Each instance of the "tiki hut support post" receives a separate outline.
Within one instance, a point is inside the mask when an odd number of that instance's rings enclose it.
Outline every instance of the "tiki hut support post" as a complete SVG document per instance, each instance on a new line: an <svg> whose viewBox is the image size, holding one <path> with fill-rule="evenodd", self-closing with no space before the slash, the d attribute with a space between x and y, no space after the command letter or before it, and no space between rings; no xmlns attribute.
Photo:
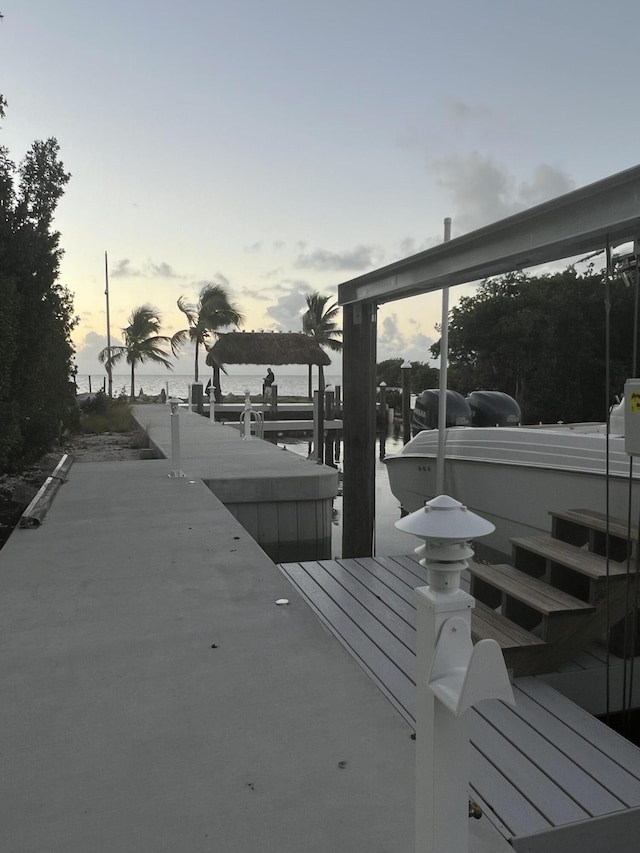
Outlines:
<svg viewBox="0 0 640 853"><path fill-rule="evenodd" d="M343 354L344 414L343 430L344 448L343 527L342 556L347 557L371 556L373 552L375 505L376 382L376 334L377 306L371 303L361 302L344 305L343 314L344 344Z"/></svg>

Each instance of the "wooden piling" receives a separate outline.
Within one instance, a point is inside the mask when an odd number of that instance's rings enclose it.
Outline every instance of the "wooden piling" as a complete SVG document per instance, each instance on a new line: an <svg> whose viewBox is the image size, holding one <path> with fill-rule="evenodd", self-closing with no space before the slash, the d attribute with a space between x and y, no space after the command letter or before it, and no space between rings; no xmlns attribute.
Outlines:
<svg viewBox="0 0 640 853"><path fill-rule="evenodd" d="M343 417L344 455L342 556L347 557L372 556L373 550L375 507L376 374L376 333L377 305L368 303L351 303L343 307L343 378L344 388Z"/></svg>

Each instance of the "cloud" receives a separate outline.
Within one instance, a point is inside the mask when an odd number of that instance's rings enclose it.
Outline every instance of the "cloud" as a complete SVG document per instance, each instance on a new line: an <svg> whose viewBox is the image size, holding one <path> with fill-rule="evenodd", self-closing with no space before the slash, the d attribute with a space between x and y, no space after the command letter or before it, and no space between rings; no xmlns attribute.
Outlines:
<svg viewBox="0 0 640 853"><path fill-rule="evenodd" d="M283 271L282 267L278 267L273 269L267 270L260 275L260 278L267 279L273 278L281 275Z"/></svg>
<svg viewBox="0 0 640 853"><path fill-rule="evenodd" d="M299 280L294 280L282 283L278 289L283 292L277 298L276 302L267 309L267 314L274 322L276 328L281 331L292 331L297 332L302 330L302 314L307 310L306 298L313 290L307 281Z"/></svg>
<svg viewBox="0 0 640 853"><path fill-rule="evenodd" d="M163 262L156 264L150 261L145 269L150 273L151 276L159 278L182 279L187 277L183 275L180 275L174 271L170 264Z"/></svg>
<svg viewBox="0 0 640 853"><path fill-rule="evenodd" d="M270 301L272 297L270 291L261 290L256 288L244 287L239 291L240 297L253 300Z"/></svg>
<svg viewBox="0 0 640 853"><path fill-rule="evenodd" d="M459 98L450 98L445 103L445 110L456 122L466 122L474 120L491 118L492 114L492 110L488 107L480 104L471 104Z"/></svg>
<svg viewBox="0 0 640 853"><path fill-rule="evenodd" d="M127 278L140 277L172 279L183 279L187 277L179 274L165 260L157 264L150 260L141 268L136 268L131 265L130 259L124 258L116 262L115 266L110 269L110 276L113 278Z"/></svg>
<svg viewBox="0 0 640 853"><path fill-rule="evenodd" d="M380 265L382 252L374 247L362 245L343 252L333 252L322 248L306 254L300 254L295 262L295 267L303 269L312 269L320 271L339 270L363 270L372 268Z"/></svg>
<svg viewBox="0 0 640 853"><path fill-rule="evenodd" d="M107 345L106 335L101 335L92 331L86 334L82 342L77 348L74 359L78 369L78 373L90 375L92 374L101 375L105 374L105 370L104 365L99 362L98 355ZM122 341L111 334L111 346L121 345Z"/></svg>
<svg viewBox="0 0 640 853"><path fill-rule="evenodd" d="M255 243L245 246L243 249L244 252L250 254L255 254L260 252L262 247L261 242L253 242Z"/></svg>
<svg viewBox="0 0 640 853"><path fill-rule="evenodd" d="M401 148L411 151L453 150L457 145L461 134L474 134L474 137L486 127L495 128L500 119L491 108L481 103L470 103L458 97L441 98L435 108L423 109L413 113L404 126L397 128L395 132L395 143Z"/></svg>
<svg viewBox="0 0 640 853"><path fill-rule="evenodd" d="M569 191L574 185L572 180L558 168L545 164L537 166L532 181L517 181L504 165L499 163L489 155L482 155L475 151L466 156L455 155L431 162L430 167L436 174L438 184L450 192L454 205L454 228L459 233L475 229L513 214L521 210Z"/></svg>
<svg viewBox="0 0 640 853"><path fill-rule="evenodd" d="M428 348L434 343L434 339L419 332L410 336L400 328L396 313L385 317L378 327L377 356L378 361L399 357L413 361L430 362L432 358Z"/></svg>
<svg viewBox="0 0 640 853"><path fill-rule="evenodd" d="M192 286L197 290L198 294L204 286L213 284L221 286L228 290L230 289L231 282L225 275L220 272L216 272L211 278L198 281Z"/></svg>
<svg viewBox="0 0 640 853"><path fill-rule="evenodd" d="M519 192L521 199L529 206L535 205L570 191L576 184L558 168L545 164L537 165L532 183L523 182L520 186Z"/></svg>
<svg viewBox="0 0 640 853"><path fill-rule="evenodd" d="M390 257L389 262L400 259L404 259L413 255L429 249L442 242L442 238L436 238L432 237L426 238L418 242L413 238L409 237L400 241L396 249L392 250L394 255Z"/></svg>
<svg viewBox="0 0 640 853"><path fill-rule="evenodd" d="M136 277L141 275L141 272L131 267L130 261L127 257L116 262L115 267L112 267L109 272L110 277L115 278Z"/></svg>

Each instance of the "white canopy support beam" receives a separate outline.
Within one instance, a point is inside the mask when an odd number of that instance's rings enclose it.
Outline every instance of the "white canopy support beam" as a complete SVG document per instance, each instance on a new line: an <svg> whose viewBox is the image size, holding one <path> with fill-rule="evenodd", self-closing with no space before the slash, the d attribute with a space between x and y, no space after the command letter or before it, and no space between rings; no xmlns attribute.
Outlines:
<svg viewBox="0 0 640 853"><path fill-rule="evenodd" d="M471 282L512 271L571 257L604 247L608 241L613 245L635 239L640 231L640 165L566 194L407 258L340 284L338 290L339 305L357 302L373 302L381 304L459 284Z"/></svg>

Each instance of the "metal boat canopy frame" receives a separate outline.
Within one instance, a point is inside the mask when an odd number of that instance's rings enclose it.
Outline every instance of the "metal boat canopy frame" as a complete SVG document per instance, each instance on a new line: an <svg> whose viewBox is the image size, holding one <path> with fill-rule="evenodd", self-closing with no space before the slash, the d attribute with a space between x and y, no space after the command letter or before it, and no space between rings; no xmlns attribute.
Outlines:
<svg viewBox="0 0 640 853"><path fill-rule="evenodd" d="M344 557L371 556L373 552L375 507L375 422L377 307L382 304L567 258L640 238L640 166L636 166L409 257L339 284L338 301L343 308L344 465L342 553Z"/></svg>

